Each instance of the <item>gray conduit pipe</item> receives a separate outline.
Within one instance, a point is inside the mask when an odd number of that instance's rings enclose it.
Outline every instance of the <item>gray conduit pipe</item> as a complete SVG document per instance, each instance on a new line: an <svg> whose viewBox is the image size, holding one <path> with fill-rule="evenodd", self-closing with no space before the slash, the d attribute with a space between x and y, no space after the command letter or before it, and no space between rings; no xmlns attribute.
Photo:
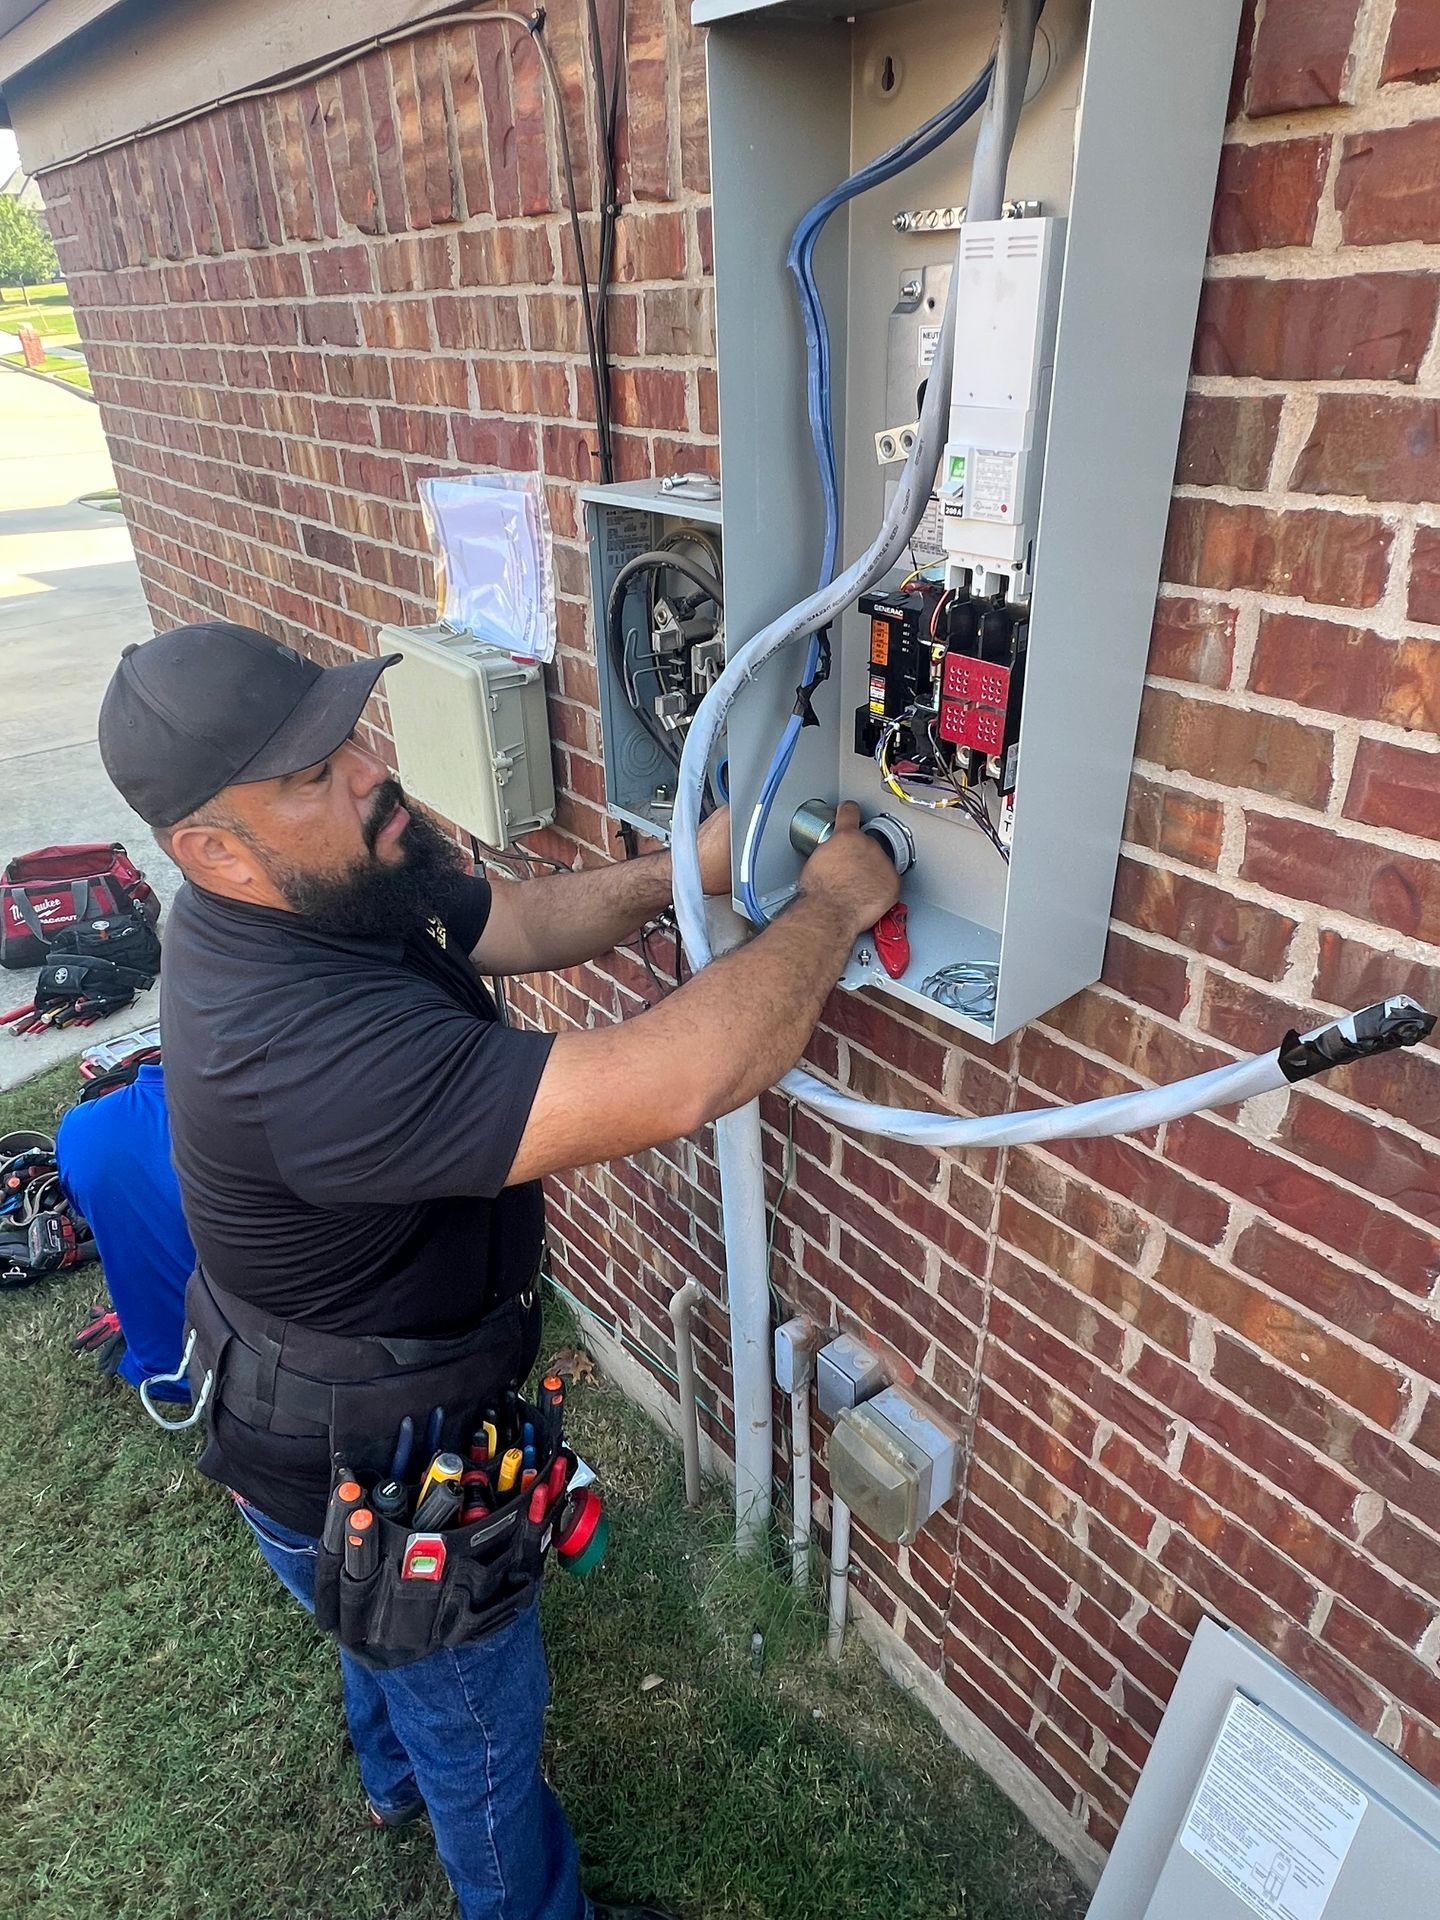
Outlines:
<svg viewBox="0 0 1440 1920"><path fill-rule="evenodd" d="M760 1111L756 1100L716 1121L715 1136L721 1192L731 1335L731 1360L735 1411L736 1545L744 1556L762 1550L771 1522L773 1457L769 1280Z"/></svg>
<svg viewBox="0 0 1440 1920"><path fill-rule="evenodd" d="M692 1277L673 1295L668 1306L674 1337L686 1505L692 1508L699 1506L701 1494L701 1466L692 1327L693 1312L704 1296L700 1283Z"/></svg>

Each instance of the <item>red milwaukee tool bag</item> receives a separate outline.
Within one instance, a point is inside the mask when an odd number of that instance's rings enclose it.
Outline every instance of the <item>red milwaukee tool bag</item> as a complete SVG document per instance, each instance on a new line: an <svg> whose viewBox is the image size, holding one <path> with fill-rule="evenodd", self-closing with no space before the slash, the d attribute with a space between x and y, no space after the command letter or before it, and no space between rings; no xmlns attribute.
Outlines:
<svg viewBox="0 0 1440 1920"><path fill-rule="evenodd" d="M55 846L16 856L0 872L0 967L23 970L40 966L59 932L98 920L138 914L153 927L159 919L159 900L121 843Z"/></svg>

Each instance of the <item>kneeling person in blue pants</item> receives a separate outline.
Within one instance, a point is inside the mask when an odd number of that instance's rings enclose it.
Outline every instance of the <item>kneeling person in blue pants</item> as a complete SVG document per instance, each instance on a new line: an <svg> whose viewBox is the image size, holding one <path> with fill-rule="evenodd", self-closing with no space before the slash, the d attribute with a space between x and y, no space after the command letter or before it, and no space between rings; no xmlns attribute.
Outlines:
<svg viewBox="0 0 1440 1920"><path fill-rule="evenodd" d="M365 706L390 658L325 669L257 632L214 622L167 633L123 656L102 705L99 747L115 786L156 831L187 878L170 915L162 983L162 1036L175 1163L198 1262L187 1300L209 1377L202 1470L229 1486L266 1559L301 1603L313 1606L333 1460L386 1445L412 1371L450 1372L441 1430L452 1446L537 1358L543 1176L662 1144L751 1099L797 1060L857 937L895 903L895 869L843 808L834 837L807 862L796 902L756 939L626 1024L552 1036L504 1024L484 977L578 966L633 935L671 899L668 855L492 888L354 737ZM578 1920L650 1910L592 1906L581 1890L576 1845L539 1768L547 1672L534 1608L417 1657L361 1665L339 1625L347 1718L374 1818L389 1825L425 1808L464 1920ZM702 830L702 866L709 891L729 892L728 823L719 813Z"/></svg>

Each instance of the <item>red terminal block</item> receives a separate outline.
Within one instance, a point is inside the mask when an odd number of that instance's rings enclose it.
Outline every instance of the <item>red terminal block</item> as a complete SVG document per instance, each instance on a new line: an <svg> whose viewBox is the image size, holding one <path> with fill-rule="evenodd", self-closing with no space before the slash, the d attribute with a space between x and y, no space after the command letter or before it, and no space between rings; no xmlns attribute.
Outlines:
<svg viewBox="0 0 1440 1920"><path fill-rule="evenodd" d="M996 757L1004 751L1007 713L1013 672L1010 667L953 653L946 656L942 673L941 698L938 732L943 741Z"/></svg>

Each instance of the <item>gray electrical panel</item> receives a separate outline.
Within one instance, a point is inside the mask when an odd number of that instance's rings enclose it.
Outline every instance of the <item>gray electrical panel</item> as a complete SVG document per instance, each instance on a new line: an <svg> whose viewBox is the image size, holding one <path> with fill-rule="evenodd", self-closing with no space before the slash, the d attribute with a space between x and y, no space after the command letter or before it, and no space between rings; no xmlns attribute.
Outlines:
<svg viewBox="0 0 1440 1920"><path fill-rule="evenodd" d="M912 959L893 980L867 941L858 944L844 983L873 986L987 1039L1000 1038L1098 978L1104 949L1241 1L1048 0L1007 180L1006 222L962 224L979 115L927 159L836 211L818 244L814 266L830 329L834 434L843 510L840 567L864 551L881 523L923 395L961 231L967 233L950 430L936 495L906 567L934 567L935 590L1007 605L1015 671L1008 679L961 659L946 709L932 622L919 632L935 723L964 772L951 782L979 795L992 832L933 782L946 807L933 810L886 784L907 748L878 706L874 608L852 610L835 635L835 670L813 703L821 725L804 730L754 873L767 911L786 900L800 870L785 827L803 801L848 799L904 819L918 854L905 883ZM707 23L728 637L731 652L816 587L822 548L822 502L807 411L806 338L785 257L798 221L822 196L958 96L986 65L1000 17L994 0L884 0L837 9L827 0L696 0L694 19ZM800 678L802 647L747 686L731 713L727 741L737 852Z"/></svg>
<svg viewBox="0 0 1440 1920"><path fill-rule="evenodd" d="M719 486L704 475L680 475L658 482L623 483L581 489L587 525L607 807L613 816L652 837L669 841L678 761L689 717L724 663L722 608L677 567L645 568L624 585L610 620L613 589L623 568L649 554L667 554L692 564L698 575L719 581L721 558Z"/></svg>
<svg viewBox="0 0 1440 1920"><path fill-rule="evenodd" d="M1201 1624L1089 1912L1088 1920L1320 1920L1415 1920L1440 1912L1440 1793L1241 1633L1206 1620Z"/></svg>

